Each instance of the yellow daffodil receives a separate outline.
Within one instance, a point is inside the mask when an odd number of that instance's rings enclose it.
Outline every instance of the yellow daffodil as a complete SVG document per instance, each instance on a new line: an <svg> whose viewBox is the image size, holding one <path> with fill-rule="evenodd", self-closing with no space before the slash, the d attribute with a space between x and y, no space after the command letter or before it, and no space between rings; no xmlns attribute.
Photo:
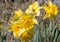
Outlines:
<svg viewBox="0 0 60 42"><path fill-rule="evenodd" d="M31 4L27 10L26 9L25 13L29 13L36 14L36 16L39 16L40 14L40 7L37 1L35 1L35 2Z"/></svg>
<svg viewBox="0 0 60 42"><path fill-rule="evenodd" d="M58 13L58 9L56 5L54 4L49 0L48 2L48 6L46 7L44 7L46 14L43 18L44 19L48 18L52 18L56 16Z"/></svg>
<svg viewBox="0 0 60 42"><path fill-rule="evenodd" d="M31 14L27 14L25 13L25 14L21 15L21 17L17 21L13 21L11 22L12 25L11 24L12 31L15 38L21 37L22 40L26 40L26 41L32 38L33 35L33 32L34 32L34 24L38 24L37 20L34 18L34 16L32 16ZM28 37L29 39L24 39ZM26 37L24 38L24 37ZM32 29L33 29L33 30ZM32 30L32 31L31 30Z"/></svg>

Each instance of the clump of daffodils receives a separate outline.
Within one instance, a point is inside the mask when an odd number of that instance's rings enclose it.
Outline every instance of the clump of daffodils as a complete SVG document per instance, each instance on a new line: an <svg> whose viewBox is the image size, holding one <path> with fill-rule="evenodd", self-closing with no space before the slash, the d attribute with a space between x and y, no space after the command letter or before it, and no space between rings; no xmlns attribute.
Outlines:
<svg viewBox="0 0 60 42"><path fill-rule="evenodd" d="M14 38L19 38L19 36L22 41L27 41L33 37L34 33L34 25L39 23L36 21L38 20L36 20L34 15L32 15L29 13L21 12L23 11L19 9L18 11L15 11L15 14L10 21L11 23L11 30L9 31L12 31L14 36ZM16 19L17 19L17 20L16 21Z"/></svg>
<svg viewBox="0 0 60 42"><path fill-rule="evenodd" d="M19 38L19 36L22 41L27 41L31 39L34 35L34 28L35 24L38 24L37 19L36 21L35 16L39 16L40 14L40 9L43 8L44 9L46 13L44 17L42 18L44 19L48 18L52 18L56 16L58 13L58 9L56 5L54 4L49 0L48 5L44 6L45 7L40 7L37 1L31 4L25 12L23 12L23 11L19 9L18 11L14 11L14 15L11 19L10 21L11 23L11 30L9 31L12 31L14 36L14 38Z"/></svg>

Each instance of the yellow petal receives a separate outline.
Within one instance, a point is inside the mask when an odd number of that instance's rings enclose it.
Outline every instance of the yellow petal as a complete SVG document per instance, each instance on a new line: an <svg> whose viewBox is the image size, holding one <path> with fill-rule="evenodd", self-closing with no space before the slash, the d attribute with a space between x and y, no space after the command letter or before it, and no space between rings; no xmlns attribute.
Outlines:
<svg viewBox="0 0 60 42"><path fill-rule="evenodd" d="M30 9L29 8L24 12L28 14L29 13L35 13Z"/></svg>
<svg viewBox="0 0 60 42"><path fill-rule="evenodd" d="M20 34L19 32L18 36L22 36L20 35L26 31L24 28L19 30Z"/></svg>
<svg viewBox="0 0 60 42"><path fill-rule="evenodd" d="M37 20L35 19L33 19L34 23L37 24L38 24Z"/></svg>
<svg viewBox="0 0 60 42"><path fill-rule="evenodd" d="M19 9L18 11L14 11L14 17L13 15L12 20L16 20L17 19L23 14L22 10Z"/></svg>
<svg viewBox="0 0 60 42"><path fill-rule="evenodd" d="M51 0L48 1L48 6L52 6L53 4L51 1Z"/></svg>
<svg viewBox="0 0 60 42"><path fill-rule="evenodd" d="M50 17L50 14L47 14L42 18L45 19L47 18Z"/></svg>
<svg viewBox="0 0 60 42"><path fill-rule="evenodd" d="M30 40L30 38L31 40L34 35L34 29L32 28L28 30L21 35L21 40L26 42Z"/></svg>
<svg viewBox="0 0 60 42"><path fill-rule="evenodd" d="M17 17L21 16L22 12L23 14L22 10L19 9L18 11L15 11L15 13L17 16Z"/></svg>
<svg viewBox="0 0 60 42"><path fill-rule="evenodd" d="M39 7L38 1L36 1L30 5L29 8L30 9L35 9Z"/></svg>

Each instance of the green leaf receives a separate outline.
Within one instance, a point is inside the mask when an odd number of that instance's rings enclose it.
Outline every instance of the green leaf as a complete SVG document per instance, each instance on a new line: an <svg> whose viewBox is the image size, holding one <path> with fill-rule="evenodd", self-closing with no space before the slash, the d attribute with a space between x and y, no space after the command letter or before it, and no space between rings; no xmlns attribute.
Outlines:
<svg viewBox="0 0 60 42"><path fill-rule="evenodd" d="M35 32L34 39L33 37L33 42L43 42L41 34L38 28L37 28Z"/></svg>

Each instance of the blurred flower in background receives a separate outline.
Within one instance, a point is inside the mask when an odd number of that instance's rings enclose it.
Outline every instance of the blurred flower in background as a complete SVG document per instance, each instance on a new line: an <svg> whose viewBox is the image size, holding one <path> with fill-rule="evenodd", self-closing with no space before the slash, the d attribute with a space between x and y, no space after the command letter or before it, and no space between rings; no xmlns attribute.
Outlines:
<svg viewBox="0 0 60 42"><path fill-rule="evenodd" d="M43 19L50 18L54 18L58 13L58 9L56 5L54 4L49 0L48 2L48 6L46 7L44 7L46 14L43 18Z"/></svg>
<svg viewBox="0 0 60 42"><path fill-rule="evenodd" d="M35 2L31 4L25 12L28 13L36 14L36 16L39 16L40 14L40 7L38 1L35 1Z"/></svg>

